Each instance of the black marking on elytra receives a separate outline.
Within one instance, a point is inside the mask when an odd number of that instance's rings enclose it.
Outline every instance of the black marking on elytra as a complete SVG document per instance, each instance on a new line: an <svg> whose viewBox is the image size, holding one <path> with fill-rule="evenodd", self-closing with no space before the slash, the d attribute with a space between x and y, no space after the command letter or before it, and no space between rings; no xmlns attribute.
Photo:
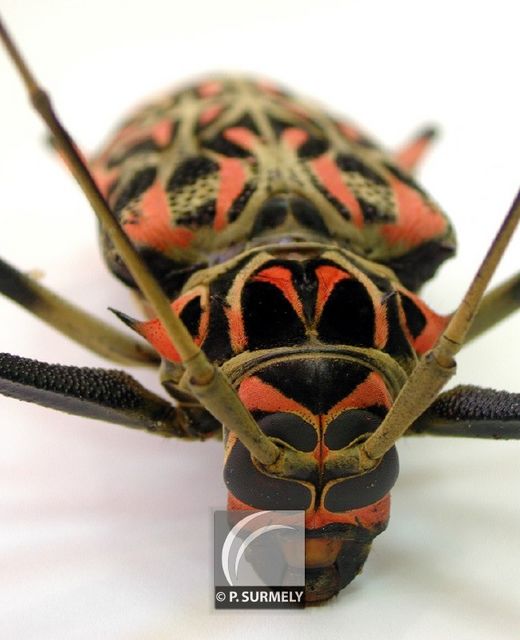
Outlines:
<svg viewBox="0 0 520 640"><path fill-rule="evenodd" d="M247 182L239 195L235 199L232 204L227 213L227 218L230 223L236 221L246 206L249 200L256 190L256 184L249 182Z"/></svg>
<svg viewBox="0 0 520 640"><path fill-rule="evenodd" d="M136 199L144 193L155 181L157 173L157 167L148 167L137 172L123 189L113 206L114 212L117 216L128 204Z"/></svg>
<svg viewBox="0 0 520 640"><path fill-rule="evenodd" d="M313 137L309 137L298 149L298 157L302 160L307 160L314 159L326 153L329 147L329 143L326 139Z"/></svg>
<svg viewBox="0 0 520 640"><path fill-rule="evenodd" d="M190 229L196 230L206 226L212 226L213 224L216 213L216 200L212 199L200 205L193 211L177 218L176 225L181 225Z"/></svg>
<svg viewBox="0 0 520 640"><path fill-rule="evenodd" d="M282 120L273 116L269 115L268 118L271 126L276 136L280 136L286 129L294 127L293 123Z"/></svg>
<svg viewBox="0 0 520 640"><path fill-rule="evenodd" d="M363 214L365 221L369 223L391 223L395 221L395 216L392 214L381 210L371 203L370 203L362 198L357 198Z"/></svg>
<svg viewBox="0 0 520 640"><path fill-rule="evenodd" d="M353 155L339 153L336 157L336 165L343 171L356 173L364 177L374 183L383 186L387 185L386 181L379 174L364 163L357 157Z"/></svg>
<svg viewBox="0 0 520 640"><path fill-rule="evenodd" d="M330 449L334 450L338 450L351 444L355 439L364 434L374 432L381 422L381 418L367 410L361 409L348 409L343 412L327 425L324 438L325 445Z"/></svg>
<svg viewBox="0 0 520 640"><path fill-rule="evenodd" d="M308 174L313 184L318 190L326 199L340 214L345 220L349 221L353 218L348 208L342 203L335 198L324 186L320 181L318 177L310 170Z"/></svg>
<svg viewBox="0 0 520 640"><path fill-rule="evenodd" d="M323 493L323 503L325 508L332 512L342 512L367 506L380 500L390 491L398 477L399 465L396 448L392 447L385 455L377 467L363 474L346 478L324 488ZM325 474L329 477L333 476L325 470Z"/></svg>
<svg viewBox="0 0 520 640"><path fill-rule="evenodd" d="M370 371L365 367L352 362L336 358L323 358L317 359L303 358L298 359L276 362L261 370L258 375L264 382L276 388L287 397L306 407L314 414L325 414L341 400L347 396L361 383L365 380Z"/></svg>
<svg viewBox="0 0 520 640"><path fill-rule="evenodd" d="M221 133L220 133L210 140L203 142L203 147L207 149L223 155L227 157L243 158L247 158L252 156L251 152L235 144L229 140Z"/></svg>
<svg viewBox="0 0 520 640"><path fill-rule="evenodd" d="M179 295L182 288L188 279L192 274L209 266L205 263L198 263L186 266L175 261L169 259L169 270L165 269L161 271L161 275L157 276L161 286L171 301ZM145 261L149 262L146 256L146 252L142 252L145 257ZM156 256L160 256L159 252L154 252ZM155 268L157 271L157 267L152 268L153 273Z"/></svg>
<svg viewBox="0 0 520 640"><path fill-rule="evenodd" d="M372 347L374 342L375 314L372 300L363 284L353 279L342 280L336 284L325 305L317 328L320 339L327 343L349 345L363 347Z"/></svg>
<svg viewBox="0 0 520 640"><path fill-rule="evenodd" d="M414 339L420 335L426 326L426 319L423 313L411 298L404 293L400 293L402 306L406 317L407 325Z"/></svg>
<svg viewBox="0 0 520 640"><path fill-rule="evenodd" d="M233 124L233 127L240 127L245 128L257 135L260 133L256 124L254 120L251 115L246 113L238 120Z"/></svg>
<svg viewBox="0 0 520 640"><path fill-rule="evenodd" d="M144 140L137 143L124 150L121 154L110 156L106 164L107 168L110 169L118 166L130 158L135 155L142 154L152 153L160 151L161 149L153 139L149 137L149 139Z"/></svg>
<svg viewBox="0 0 520 640"><path fill-rule="evenodd" d="M317 434L314 428L306 421L300 417L290 413L283 412L270 414L260 419L258 422L261 429L266 435L278 438L297 449L301 451L310 452L314 450L318 441Z"/></svg>
<svg viewBox="0 0 520 640"><path fill-rule="evenodd" d="M243 289L242 301L244 324L250 350L263 349L302 344L306 338L305 328L290 303L276 286L267 282L248 282Z"/></svg>
<svg viewBox="0 0 520 640"><path fill-rule="evenodd" d="M177 296L187 280L194 272L208 266L200 263L189 265L176 261L153 249L141 247L137 250L161 286L166 295L171 299ZM116 251L106 233L102 229L100 233L104 258L109 269L118 279L131 288L138 290L139 288L124 262Z"/></svg>
<svg viewBox="0 0 520 640"><path fill-rule="evenodd" d="M296 509L306 510L311 506L312 494L308 487L297 481L272 477L262 472L253 464L250 453L238 440L234 445L226 461L224 469L224 480L231 494L246 504L259 509L283 509L287 510Z"/></svg>
<svg viewBox="0 0 520 640"><path fill-rule="evenodd" d="M166 188L167 191L173 191L194 184L200 179L213 173L218 171L219 167L218 163L204 156L194 156L183 161L175 169L167 183Z"/></svg>
<svg viewBox="0 0 520 640"><path fill-rule="evenodd" d="M290 200L290 207L293 215L300 224L326 237L330 237L331 235L323 220L323 219L319 212L313 204L304 198L298 197L292 197Z"/></svg>

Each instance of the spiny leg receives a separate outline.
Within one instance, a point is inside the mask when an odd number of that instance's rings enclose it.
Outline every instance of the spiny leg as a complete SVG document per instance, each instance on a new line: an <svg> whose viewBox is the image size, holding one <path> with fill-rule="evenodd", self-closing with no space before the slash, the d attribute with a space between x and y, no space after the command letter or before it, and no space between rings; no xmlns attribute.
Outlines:
<svg viewBox="0 0 520 640"><path fill-rule="evenodd" d="M520 393L513 393L466 385L460 385L448 391L441 393L427 411L414 422L406 433L408 435L427 434L431 435L497 439L520 439Z"/></svg>
<svg viewBox="0 0 520 640"><path fill-rule="evenodd" d="M156 367L161 360L156 352L147 345L134 339L62 298L29 276L21 272L11 265L0 259L0 292L65 335L94 352L115 362L123 364L152 366Z"/></svg>
<svg viewBox="0 0 520 640"><path fill-rule="evenodd" d="M122 371L49 364L0 352L0 394L76 415L113 423L169 437L190 438L205 438L221 430L220 424L201 407L186 408L173 406L165 400L146 389L128 374Z"/></svg>

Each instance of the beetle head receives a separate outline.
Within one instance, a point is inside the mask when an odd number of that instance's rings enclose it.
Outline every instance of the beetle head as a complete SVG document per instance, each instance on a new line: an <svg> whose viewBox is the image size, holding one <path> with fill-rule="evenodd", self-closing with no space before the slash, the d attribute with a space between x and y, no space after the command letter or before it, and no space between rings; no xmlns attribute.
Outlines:
<svg viewBox="0 0 520 640"><path fill-rule="evenodd" d="M392 449L370 469L349 468L348 453L372 433L380 423L391 401L383 376L355 359L331 354L306 353L296 357L279 358L252 368L252 373L243 377L238 385L239 397L255 418L262 431L277 443L293 462L282 475L258 462L232 432L226 434L226 456L224 476L229 492L228 508L242 510L278 510L301 509L305 511L306 557L306 589L308 602L328 599L352 580L360 571L369 552L372 539L386 528L390 504L389 493L398 475L398 462L396 450Z"/></svg>

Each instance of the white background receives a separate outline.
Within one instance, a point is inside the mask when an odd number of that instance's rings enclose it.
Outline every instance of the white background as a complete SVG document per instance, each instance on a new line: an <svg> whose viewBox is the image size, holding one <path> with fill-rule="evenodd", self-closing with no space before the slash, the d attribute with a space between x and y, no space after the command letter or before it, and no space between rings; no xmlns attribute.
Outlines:
<svg viewBox="0 0 520 640"><path fill-rule="evenodd" d="M520 443L413 440L400 442L401 474L394 492L390 529L377 539L363 574L328 605L299 612L214 612L211 599L211 509L224 507L226 495L221 477L222 453L219 443L185 444L67 416L2 398L0 404L0 637L27 640L219 638L436 638L518 638L520 634ZM513 1L453 2L264 0L260 3L219 0L214 2L3 0L3 15L84 151L91 153L131 105L191 75L213 70L245 69L275 78L353 118L391 149L407 138L415 126L434 120L444 132L419 177L452 218L459 235L460 255L443 267L435 282L424 289L425 299L438 311L449 312L457 302L514 195L519 176L518 12ZM128 292L106 273L97 250L94 218L64 170L45 147L43 129L27 105L19 82L2 53L0 57L0 254L22 269L43 269L46 284L109 320L108 305L136 314ZM107 366L105 362L58 335L8 301L0 300L0 350L67 364ZM518 316L467 348L460 357L458 381L519 391ZM516 237L500 269L499 280L517 270L520 237ZM156 387L154 375L135 375Z"/></svg>

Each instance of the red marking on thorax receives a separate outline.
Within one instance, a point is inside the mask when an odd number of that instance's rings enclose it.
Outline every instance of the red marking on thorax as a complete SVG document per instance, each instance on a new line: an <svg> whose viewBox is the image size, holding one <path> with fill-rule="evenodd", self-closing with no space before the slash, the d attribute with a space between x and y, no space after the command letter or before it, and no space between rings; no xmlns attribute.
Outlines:
<svg viewBox="0 0 520 640"><path fill-rule="evenodd" d="M353 224L360 228L364 226L364 220L361 208L357 200L352 192L343 181L341 174L335 163L330 157L324 155L310 162L310 163L316 175L321 181L328 191L340 202L345 205L351 215Z"/></svg>
<svg viewBox="0 0 520 640"><path fill-rule="evenodd" d="M404 290L407 296L412 299L417 306L422 312L426 320L426 324L421 333L414 339L407 327L405 320L404 323L408 338L414 349L420 356L433 348L441 334L447 326L450 319L450 315L444 316L436 313L418 296L407 290Z"/></svg>
<svg viewBox="0 0 520 640"><path fill-rule="evenodd" d="M393 401L383 380L380 374L375 372L371 372L364 381L357 386L350 394L338 402L327 414L325 419L326 423L330 422L341 413L347 409L362 408L377 405L385 407L389 409Z"/></svg>
<svg viewBox="0 0 520 640"><path fill-rule="evenodd" d="M291 271L284 267L278 266L274 266L262 270L253 277L251 281L265 282L275 286L284 296L293 308L300 318L304 321L303 307L299 296L293 284Z"/></svg>
<svg viewBox="0 0 520 640"><path fill-rule="evenodd" d="M320 318L324 307L334 288L338 282L351 277L349 274L338 268L330 265L320 265L315 271L318 282L318 290L317 294L315 315L317 321Z"/></svg>
<svg viewBox="0 0 520 640"><path fill-rule="evenodd" d="M131 222L123 223L123 227L127 235L136 243L151 247L160 252L165 252L172 247L186 248L193 238L193 232L185 227L178 227L172 226L171 213L169 207L165 190L157 180L143 195L140 203L135 205L135 212L137 216L132 218Z"/></svg>
<svg viewBox="0 0 520 640"><path fill-rule="evenodd" d="M170 338L161 322L157 317L148 321L134 323L134 329L141 335L153 346L160 355L169 360L175 362L180 362L181 358L172 343ZM209 314L204 303L204 294L199 288L188 292L175 300L169 305L178 317L188 303L197 297L201 297L201 302L203 309L197 335L192 338L198 347L203 341L207 334L209 323Z"/></svg>
<svg viewBox="0 0 520 640"><path fill-rule="evenodd" d="M294 400L287 397L276 388L264 382L259 377L251 376L243 381L240 386L238 393L240 398L244 404L250 411L255 410L264 411L273 413L278 412L289 412L297 414L316 426L317 419L308 409Z"/></svg>

